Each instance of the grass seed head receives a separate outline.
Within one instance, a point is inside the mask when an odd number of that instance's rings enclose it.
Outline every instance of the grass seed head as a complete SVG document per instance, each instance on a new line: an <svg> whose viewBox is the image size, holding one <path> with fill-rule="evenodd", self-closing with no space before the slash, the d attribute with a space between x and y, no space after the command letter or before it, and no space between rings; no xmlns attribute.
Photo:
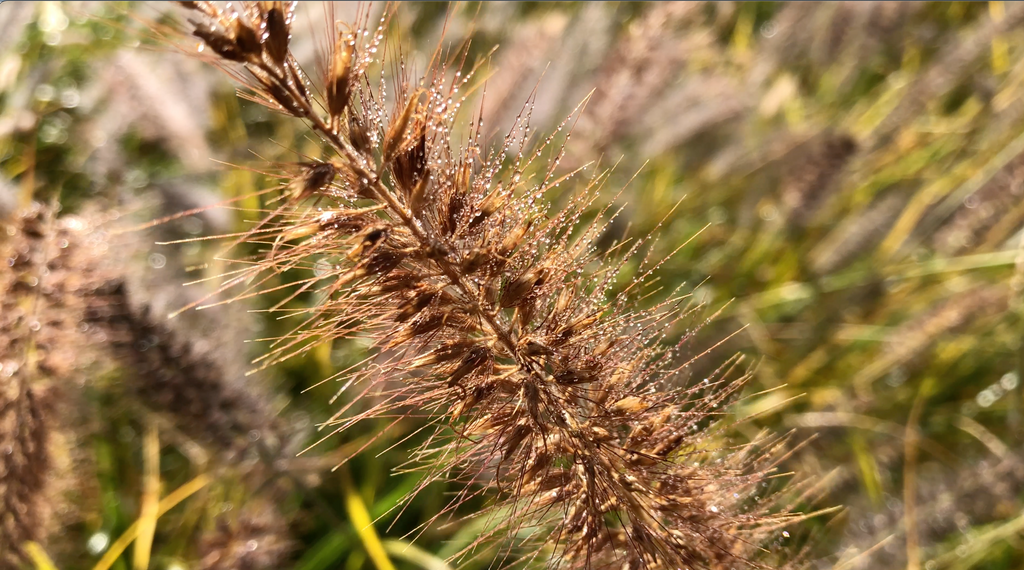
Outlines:
<svg viewBox="0 0 1024 570"><path fill-rule="evenodd" d="M715 443L721 410L738 392L746 373L733 358L702 383L692 383L678 349L659 344L681 323L685 297L673 297L645 308L635 307L637 292L646 288L648 262L625 290L615 287L614 262L600 257L594 246L609 222L601 212L590 226L582 226L604 177L597 175L560 210L547 211L545 196L555 189L561 150L552 138L528 152L527 110L494 152L480 136L460 137L457 110L465 104L475 67L463 67L461 52L435 59L419 82L400 75L390 104L370 77L368 59L384 36L382 24L374 33L363 17L351 26L334 25L322 101L305 84L293 56L253 58L245 30L229 29L212 16L213 22L192 24L228 67L242 65L254 97L304 121L324 145L325 160L300 174L301 194L261 222L280 237L264 262L246 264L230 278L236 283L261 283L323 258L334 268L315 283L320 300L302 326L268 356L273 362L354 330L369 338L384 365L352 374L352 379L376 384L390 396L335 420L347 426L373 417L430 413L441 427L415 455L427 472L423 486L440 477L483 483L491 491L492 505L480 514L493 522L479 542L530 534L527 529L546 528L539 551L508 540L499 558L512 565L543 554L552 566L571 568L660 568L743 564L758 553L758 545L785 519L771 513L769 500L752 507L746 502L772 474L779 441L763 437L739 449ZM270 21L268 6L243 4L250 21ZM436 517L458 516L465 492ZM265 249L265 229L242 239ZM644 258L640 243L623 254ZM469 556L477 542L455 557Z"/></svg>

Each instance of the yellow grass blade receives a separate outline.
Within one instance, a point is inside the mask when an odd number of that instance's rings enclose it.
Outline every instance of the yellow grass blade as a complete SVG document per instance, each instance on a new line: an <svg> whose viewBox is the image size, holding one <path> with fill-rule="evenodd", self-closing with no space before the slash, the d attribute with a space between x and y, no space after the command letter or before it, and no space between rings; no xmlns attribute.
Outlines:
<svg viewBox="0 0 1024 570"><path fill-rule="evenodd" d="M133 570L145 570L149 567L152 545L158 516L160 483L160 448L158 430L154 422L150 421L147 425L143 440L143 492L140 505L139 528L139 534L133 552Z"/></svg>
<svg viewBox="0 0 1024 570"><path fill-rule="evenodd" d="M211 479L206 474L201 474L183 485L159 502L157 512L157 517L161 516L181 502L210 483ZM91 570L108 570L120 556L131 542L138 536L140 529L139 521L136 521L114 542L106 553Z"/></svg>
<svg viewBox="0 0 1024 570"><path fill-rule="evenodd" d="M396 570L391 561L373 526L371 517L365 504L353 484L347 467L343 466L339 469L341 477L346 509L352 523L368 555L378 570Z"/></svg>
<svg viewBox="0 0 1024 570"><path fill-rule="evenodd" d="M33 562L35 570L58 570L56 566L49 557L41 546L35 542L29 541L22 546Z"/></svg>

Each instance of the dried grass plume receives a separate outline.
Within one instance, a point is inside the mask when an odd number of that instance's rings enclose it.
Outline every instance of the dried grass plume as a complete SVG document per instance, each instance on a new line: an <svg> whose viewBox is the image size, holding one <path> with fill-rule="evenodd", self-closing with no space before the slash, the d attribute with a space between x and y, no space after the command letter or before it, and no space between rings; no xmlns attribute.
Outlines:
<svg viewBox="0 0 1024 570"><path fill-rule="evenodd" d="M260 165L262 170L277 168L280 184L263 192L268 208L253 229L227 239L238 256L221 289L239 299L277 290L291 291L277 307L299 322L291 334L275 341L261 363L265 367L333 339L357 336L373 339L373 353L364 364L334 377L349 393L327 430L335 433L367 419L425 416L436 431L411 460L427 472L419 489L441 477L467 484L435 518L460 517L463 502L483 492L493 500L479 516L492 518L488 530L456 558L475 555L479 545L503 538L500 566L536 561L565 568L667 568L754 565L776 553L761 547L791 516L775 513L765 494L785 438L764 437L732 449L717 438L723 406L737 394L745 374L739 358L728 359L708 378L690 379L684 343L699 328L702 310L679 290L658 303L649 301L660 260L650 259L649 239L620 243L606 256L593 246L617 213L597 200L607 176L592 175L555 210L547 196L584 174L559 172L559 161L572 128L569 119L538 145L529 126L531 103L496 144L487 139L479 119L471 122L465 135L458 117L478 86L465 49L437 49L421 79L413 79L400 56L389 59L395 74L386 74L378 56L395 51L384 39L389 17L372 26L364 11L353 24L332 23L323 67L318 75L309 76L289 51L294 5L280 2L182 2L189 20L183 31L202 40L197 56L223 68L246 88L245 97L303 122L321 144L324 155L291 165ZM287 301L313 290L321 301L306 310L285 309ZM373 406L364 409L359 396L373 393Z"/></svg>

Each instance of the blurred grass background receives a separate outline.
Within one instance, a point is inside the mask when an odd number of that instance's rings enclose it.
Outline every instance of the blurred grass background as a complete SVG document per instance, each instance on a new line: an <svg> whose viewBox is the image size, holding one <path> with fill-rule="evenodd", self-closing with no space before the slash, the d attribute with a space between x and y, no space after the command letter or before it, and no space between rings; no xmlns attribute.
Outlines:
<svg viewBox="0 0 1024 570"><path fill-rule="evenodd" d="M1024 561L1021 291L1024 279L1024 5L1009 3L531 3L403 4L389 33L420 69L445 30L448 39L470 38L473 57L490 57L483 123L501 133L536 87L533 126L549 132L589 93L594 92L568 146L564 170L591 163L616 164L609 188L627 187L618 200L627 208L620 231L642 236L679 204L659 233L663 256L693 237L660 271L666 286L687 282L711 309L726 308L690 349L697 354L741 327L725 346L696 364L713 368L730 352L747 352L760 362L747 393L736 414L763 413L746 430L762 426L812 439L785 466L828 491L816 506L844 505L843 512L806 523L811 568L1019 568ZM338 341L250 377L243 374L261 347L242 340L284 334L286 325L245 309L270 305L270 299L181 317L164 333L192 346L229 403L241 393L260 402L257 420L228 417L229 436L209 437L176 406L140 403L126 387L147 380L129 358L101 369L79 368L80 420L66 446L75 479L43 550L58 568L294 568L298 570L419 568L441 570L445 557L472 541L480 530L457 524L426 524L460 487L437 485L418 495L399 517L393 509L418 481L415 474L390 475L417 442L416 424L398 426L411 440L370 441L383 424L362 426L326 440L296 459L293 455L320 438L313 427L331 416L336 386L319 381L362 358L360 341ZM136 222L252 192L273 182L258 173L234 170L210 159L248 166L259 157L283 162L319 152L297 125L237 98L227 78L180 54L148 45L129 13L158 19L164 4L4 3L0 7L0 205L10 213L34 200L71 212L119 210ZM218 272L206 243L150 247L149 242L234 231L245 226L245 213L221 209L176 220L139 239L128 266L145 303L160 317L200 294L179 284ZM295 30L296 52L312 64L317 43L305 32L323 17L320 7L303 8ZM119 540L143 528L143 537L118 555ZM458 567L486 568L492 560L486 552ZM358 450L344 469L331 468Z"/></svg>

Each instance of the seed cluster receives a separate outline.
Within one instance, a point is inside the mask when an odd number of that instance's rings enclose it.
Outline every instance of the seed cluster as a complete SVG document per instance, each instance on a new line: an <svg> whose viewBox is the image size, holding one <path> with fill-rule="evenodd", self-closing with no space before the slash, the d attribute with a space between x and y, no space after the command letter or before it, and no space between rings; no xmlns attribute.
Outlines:
<svg viewBox="0 0 1024 570"><path fill-rule="evenodd" d="M45 409L32 389L25 386L22 378L8 376L3 379L0 398L0 516L0 568L14 568L27 559L23 547L27 541L40 541L45 537L51 506L45 498L47 487L47 475L52 461L48 444L49 432Z"/></svg>
<svg viewBox="0 0 1024 570"><path fill-rule="evenodd" d="M188 32L201 39L213 60L250 89L250 99L304 121L324 145L324 158L282 168L279 205L229 247L247 243L261 253L239 260L220 291L234 289L236 299L292 287L285 301L312 290L321 301L293 316L302 320L292 334L277 340L262 361L266 366L335 339L356 336L373 339L373 355L364 366L338 374L345 387L376 395L366 410L352 397L329 423L337 432L366 419L428 414L438 429L413 458L428 471L420 489L442 476L469 483L436 517L462 516L457 508L482 487L496 499L483 514L495 524L459 556L471 556L484 541L507 538L505 565L540 557L551 565L572 568L668 568L756 564L762 542L786 517L769 514L769 500L760 500L783 441L767 438L730 450L716 443L716 416L743 383L740 358L729 359L709 378L690 380L682 344L699 326L698 308L679 292L646 309L636 299L650 292L650 275L661 262L647 258L646 240L616 245L617 256L599 256L594 245L615 213L594 206L606 176L593 176L552 213L544 197L574 174L557 174L561 151L553 134L529 153L531 138L529 104L503 139L493 146L483 139L481 121L472 122L468 137L456 135L457 115L473 87L474 70L461 52L438 51L423 79L412 81L399 60L400 77L391 94L370 71L384 42L387 17L373 30L364 15L354 27L335 23L319 90L301 69L288 49L293 6L279 2L210 3L183 2L191 18ZM639 258L639 273L623 287L620 273ZM516 543L525 537L543 548L524 551ZM659 341L680 334L684 341L668 348ZM548 148L556 148L552 160L541 160ZM555 134L570 132L568 119Z"/></svg>
<svg viewBox="0 0 1024 570"><path fill-rule="evenodd" d="M114 215L57 215L53 208L34 203L0 224L0 256L7 270L0 273L0 569L20 568L28 562L26 543L36 542L53 555L66 548L78 519L89 510L91 458L77 452L74 445L97 430L90 417L87 390L107 387L100 378L115 365L125 370L118 387L136 403L167 418L176 428L220 455L236 461L255 434L271 455L280 429L258 391L241 388L190 331L174 330L130 297L125 270L112 250L120 245L107 231ZM263 531L260 543L285 544L287 520L280 517ZM249 465L243 472L253 479L266 478L269 471ZM288 552L279 546L272 552Z"/></svg>
<svg viewBox="0 0 1024 570"><path fill-rule="evenodd" d="M5 271L0 272L0 568L17 567L28 559L24 547L29 540L46 545L63 492L74 485L66 479L62 457L68 455L62 436L76 412L66 396L89 364L83 342L77 342L82 299L105 272L95 249L96 242L82 236L85 223L78 217L55 218L50 209L35 203L0 225L0 257L5 263Z"/></svg>

